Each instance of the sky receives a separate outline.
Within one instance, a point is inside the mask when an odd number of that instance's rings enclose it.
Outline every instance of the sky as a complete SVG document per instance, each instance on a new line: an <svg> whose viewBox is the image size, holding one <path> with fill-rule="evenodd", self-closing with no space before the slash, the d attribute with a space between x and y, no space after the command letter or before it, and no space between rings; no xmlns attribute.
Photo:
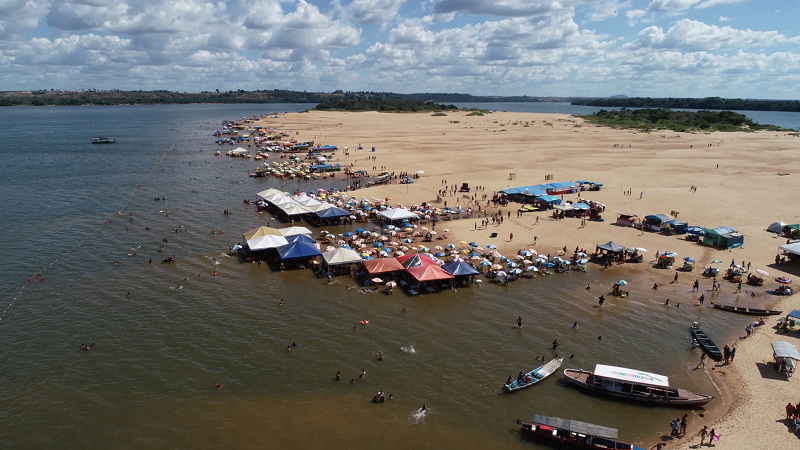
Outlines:
<svg viewBox="0 0 800 450"><path fill-rule="evenodd" d="M481 95L581 96L726 97L798 99L800 82L800 0L235 0L211 2L202 0L0 0L0 90L67 89L167 90L184 92L273 89L329 91L454 92Z"/></svg>

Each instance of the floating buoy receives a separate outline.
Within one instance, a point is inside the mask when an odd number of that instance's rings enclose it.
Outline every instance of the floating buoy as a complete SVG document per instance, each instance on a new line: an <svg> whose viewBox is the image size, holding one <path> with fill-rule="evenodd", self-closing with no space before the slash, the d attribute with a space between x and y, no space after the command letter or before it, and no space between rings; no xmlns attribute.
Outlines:
<svg viewBox="0 0 800 450"><path fill-rule="evenodd" d="M361 323L363 325L365 325L369 323L369 321L367 320L362 320Z"/></svg>

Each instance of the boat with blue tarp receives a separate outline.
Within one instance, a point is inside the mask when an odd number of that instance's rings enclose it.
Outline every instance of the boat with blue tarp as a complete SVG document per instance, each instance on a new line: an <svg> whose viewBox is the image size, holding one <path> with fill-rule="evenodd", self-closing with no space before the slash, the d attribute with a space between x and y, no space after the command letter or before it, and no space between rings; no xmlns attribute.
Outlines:
<svg viewBox="0 0 800 450"><path fill-rule="evenodd" d="M531 371L526 374L522 374L518 379L504 385L504 389L508 392L514 392L531 386L541 381L559 369L563 362L563 357L555 358L538 368Z"/></svg>

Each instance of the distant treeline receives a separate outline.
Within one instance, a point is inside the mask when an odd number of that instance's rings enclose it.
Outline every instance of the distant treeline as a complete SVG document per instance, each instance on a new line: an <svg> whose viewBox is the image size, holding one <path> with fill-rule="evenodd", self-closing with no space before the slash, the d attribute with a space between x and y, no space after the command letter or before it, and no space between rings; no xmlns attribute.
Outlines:
<svg viewBox="0 0 800 450"><path fill-rule="evenodd" d="M577 105L603 107L625 107L648 108L671 108L729 110L772 111L800 112L800 100L762 100L740 99L727 99L719 97L695 98L637 98L603 98L581 99L572 101L571 105Z"/></svg>
<svg viewBox="0 0 800 450"><path fill-rule="evenodd" d="M348 94L343 97L332 97L317 105L315 109L320 110L368 111L391 112L434 112L454 110L459 110L455 105L446 105L433 102L425 102L402 98L393 98L377 95L360 95Z"/></svg>
<svg viewBox="0 0 800 450"><path fill-rule="evenodd" d="M401 94L386 92L355 92L346 94L356 95L379 96L390 98L398 98L414 100L423 102L428 101L443 103L482 103L495 102L499 103L514 102L536 102L559 101L568 101L574 99L521 96L475 96L470 94L448 93L421 93Z"/></svg>
<svg viewBox="0 0 800 450"><path fill-rule="evenodd" d="M330 94L312 93L282 90L242 91L184 93L165 91L43 91L25 92L0 92L0 106L45 106L62 105L66 106L79 105L133 105L225 103L231 104L242 103L317 103L325 100Z"/></svg>
<svg viewBox="0 0 800 450"><path fill-rule="evenodd" d="M595 124L619 128L628 128L649 131L663 129L681 132L694 131L754 131L759 130L782 131L789 131L773 125L764 125L756 123L745 115L726 110L722 111L713 111L701 110L696 112L686 111L673 111L669 109L643 109L629 110L624 108L620 110L602 110L590 115L581 116L586 120Z"/></svg>

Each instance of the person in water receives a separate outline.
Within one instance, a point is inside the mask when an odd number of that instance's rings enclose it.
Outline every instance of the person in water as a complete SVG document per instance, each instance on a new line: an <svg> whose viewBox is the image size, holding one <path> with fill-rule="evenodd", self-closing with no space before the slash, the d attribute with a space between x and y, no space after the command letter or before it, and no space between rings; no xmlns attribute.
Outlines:
<svg viewBox="0 0 800 450"><path fill-rule="evenodd" d="M216 390L220 391L224 386L222 384L218 384L217 386L216 384Z"/></svg>
<svg viewBox="0 0 800 450"><path fill-rule="evenodd" d="M427 406L425 405L423 405L420 409L419 411L422 412L426 412L427 410Z"/></svg>
<svg viewBox="0 0 800 450"><path fill-rule="evenodd" d="M337 371L337 373L335 379L337 381L341 381L341 376L340 371Z"/></svg>
<svg viewBox="0 0 800 450"><path fill-rule="evenodd" d="M515 322L519 329L520 328L522 327L522 322L523 318L520 316L518 316L518 318L516 322Z"/></svg>
<svg viewBox="0 0 800 450"><path fill-rule="evenodd" d="M383 361L384 357L383 356L383 352L379 352L377 358L378 361Z"/></svg>
<svg viewBox="0 0 800 450"><path fill-rule="evenodd" d="M601 295L599 298L599 305L601 306L603 305L605 300L604 298L605 297Z"/></svg>
<svg viewBox="0 0 800 450"><path fill-rule="evenodd" d="M575 321L572 327L573 329L577 329L578 327L578 323L576 322Z"/></svg>
<svg viewBox="0 0 800 450"><path fill-rule="evenodd" d="M559 342L558 344L557 340L554 340L552 344L552 349L557 349L558 345L559 347Z"/></svg>

